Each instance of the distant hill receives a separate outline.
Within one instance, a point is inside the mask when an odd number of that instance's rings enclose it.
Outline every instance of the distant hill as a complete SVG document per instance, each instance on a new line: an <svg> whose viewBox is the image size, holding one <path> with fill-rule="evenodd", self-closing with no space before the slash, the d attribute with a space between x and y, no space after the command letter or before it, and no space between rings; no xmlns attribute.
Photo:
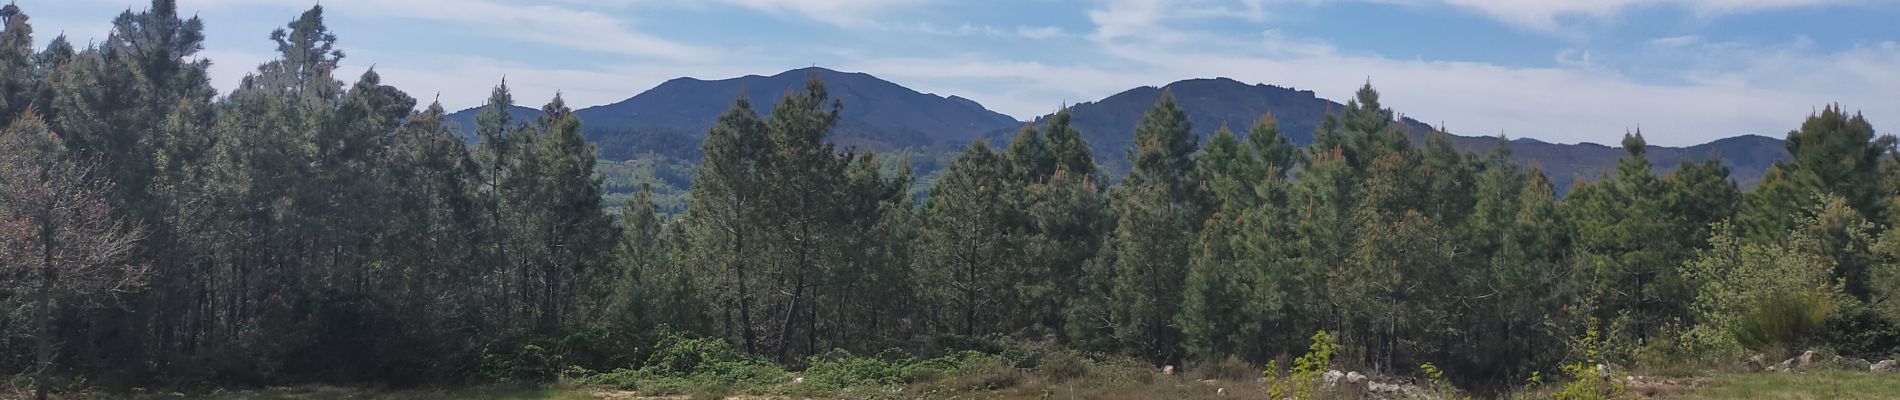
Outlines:
<svg viewBox="0 0 1900 400"><path fill-rule="evenodd" d="M463 136L472 143L476 139L472 136L477 124L477 117L482 109L477 107L455 112L448 115L446 119L454 125L455 131ZM513 119L519 123L530 123L542 113L539 109L516 105L509 108L509 113Z"/></svg>
<svg viewBox="0 0 1900 400"><path fill-rule="evenodd" d="M1656 171L1665 173L1673 170L1684 162L1697 162L1718 159L1730 169L1731 178L1746 187L1752 187L1775 162L1791 159L1783 140L1757 135L1744 135L1688 147L1649 146L1646 153ZM1592 143L1571 144L1553 144L1531 139L1514 139L1512 143L1513 158L1522 165L1542 165L1546 173L1561 190L1580 180L1594 180L1613 170L1615 164L1625 153L1624 149ZM1465 145L1475 148L1481 138L1460 138Z"/></svg>
<svg viewBox="0 0 1900 400"><path fill-rule="evenodd" d="M1073 122L1089 141L1100 163L1111 173L1124 173L1127 167L1125 150L1131 141L1134 127L1166 89L1186 111L1197 135L1205 139L1224 126L1242 136L1261 116L1271 113L1278 123L1281 133L1297 145L1304 146L1313 143L1313 134L1327 113L1345 108L1343 104L1316 96L1315 92L1262 84L1251 85L1225 78L1183 80L1160 87L1138 87L1099 100L1071 106ZM1651 146L1647 154L1659 172L1668 172L1684 161L1696 161L1718 156L1730 169L1734 180L1751 186L1773 162L1789 158L1782 141L1777 139L1751 135L1729 138L1686 148ZM1541 165L1561 191L1579 179L1594 179L1611 168L1624 153L1622 149L1592 143L1574 144L1554 144L1531 139L1512 140L1513 156L1521 164ZM1494 137L1454 136L1457 147L1469 151L1488 151L1498 143ZM1421 139L1433 128L1417 120L1405 118L1402 123L1412 137ZM996 139L1008 138L1012 131L992 132Z"/></svg>
<svg viewBox="0 0 1900 400"><path fill-rule="evenodd" d="M689 78L673 79L623 101L577 110L587 134L602 149L602 159L624 160L655 153L686 162L697 161L699 142L718 116L743 92L761 114L769 113L773 102L789 91L803 90L805 80L814 74L825 82L831 95L845 105L841 121L831 138L835 143L881 150L910 148L920 174L928 174L947 163L948 154L975 138L987 138L994 144L1005 145L1022 123L965 98L922 93L863 73L849 73L820 68L801 68L769 76L754 75L711 81ZM1075 125L1084 133L1105 171L1119 175L1127 170L1125 151L1132 139L1132 129L1165 90L1170 91L1187 112L1197 134L1204 138L1224 126L1242 135L1264 114L1273 113L1283 133L1296 145L1306 146L1326 114L1346 107L1309 91L1263 84L1248 84L1225 78L1183 80L1160 87L1137 87L1099 100L1071 105ZM1739 183L1752 186L1773 162L1790 158L1782 140L1749 134L1689 147L1651 147L1647 153L1658 172L1668 172L1683 162L1719 158ZM1611 169L1624 152L1618 148L1593 143L1557 144L1526 138L1512 139L1513 157L1523 165L1539 164L1562 192L1576 181L1594 179ZM1453 136L1460 149L1487 152L1498 143L1494 137ZM476 108L450 115L463 132L473 131ZM1402 124L1419 143L1432 127L1409 117ZM519 121L532 121L539 109L518 106L510 109Z"/></svg>
<svg viewBox="0 0 1900 400"><path fill-rule="evenodd" d="M589 131L603 133L612 131L645 133L662 132L697 139L710 129L719 114L727 110L738 96L745 95L761 115L769 113L774 103L786 93L803 90L806 80L813 75L824 81L831 97L843 103L842 119L831 137L837 143L880 149L929 145L944 142L967 142L983 133L1020 124L1015 118L992 111L973 101L959 97L921 93L864 73L849 73L820 68L801 68L769 76L752 75L712 81L678 77L623 101L576 110ZM456 112L458 122L466 120L465 129L471 125L478 108Z"/></svg>

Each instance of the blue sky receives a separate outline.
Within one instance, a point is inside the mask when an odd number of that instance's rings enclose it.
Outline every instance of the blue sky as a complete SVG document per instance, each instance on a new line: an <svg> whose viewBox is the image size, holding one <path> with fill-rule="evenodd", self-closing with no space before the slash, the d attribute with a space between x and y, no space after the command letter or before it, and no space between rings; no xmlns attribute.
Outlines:
<svg viewBox="0 0 1900 400"><path fill-rule="evenodd" d="M1468 135L1504 135L1570 143L1614 143L1627 130L1641 128L1654 144L1686 145L1749 132L1779 137L1821 105L1837 102L1866 114L1878 128L1900 124L1900 0L696 0L325 0L328 22L346 53L344 76L353 77L372 64L387 81L426 101L436 95L451 110L476 105L505 74L521 102L536 106L560 91L575 105L616 102L676 76L716 79L810 66L865 72L926 92L961 95L1023 120L1065 104L1099 99L1133 87L1207 76L1307 89L1342 102L1369 78L1398 112ZM317 2L310 0L180 0L182 10L206 19L215 86L227 90L256 65L274 56L268 33ZM143 0L15 0L31 16L41 42L63 32L81 44L106 35L113 15L150 4Z"/></svg>

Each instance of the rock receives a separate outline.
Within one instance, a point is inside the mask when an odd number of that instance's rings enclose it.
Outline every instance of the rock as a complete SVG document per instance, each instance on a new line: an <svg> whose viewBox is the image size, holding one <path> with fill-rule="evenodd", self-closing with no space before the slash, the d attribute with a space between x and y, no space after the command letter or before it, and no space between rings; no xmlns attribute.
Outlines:
<svg viewBox="0 0 1900 400"><path fill-rule="evenodd" d="M1599 378L1604 379L1609 379L1610 375L1610 369L1607 365L1603 364L1598 364L1595 366L1595 370L1597 373Z"/></svg>
<svg viewBox="0 0 1900 400"><path fill-rule="evenodd" d="M1889 359L1890 360L1885 360L1872 364L1869 368L1870 372L1883 373L1891 373L1900 370L1900 364L1897 364L1895 360Z"/></svg>
<svg viewBox="0 0 1900 400"><path fill-rule="evenodd" d="M1752 371L1761 371L1770 369L1772 366L1768 364L1764 356L1759 353L1748 358L1743 364L1745 370Z"/></svg>
<svg viewBox="0 0 1900 400"><path fill-rule="evenodd" d="M1226 392L1225 388L1217 388L1216 392L1217 396L1224 396Z"/></svg>
<svg viewBox="0 0 1900 400"><path fill-rule="evenodd" d="M1867 370L1871 368L1871 363L1867 360L1856 358L1846 358L1839 361L1839 363L1843 369L1852 370Z"/></svg>
<svg viewBox="0 0 1900 400"><path fill-rule="evenodd" d="M1164 365L1162 369L1162 373L1166 375L1173 375L1175 372L1175 367L1172 365Z"/></svg>
<svg viewBox="0 0 1900 400"><path fill-rule="evenodd" d="M1322 375L1323 382L1326 387L1331 387L1336 386L1339 381L1345 377L1345 374L1337 370L1330 370Z"/></svg>
<svg viewBox="0 0 1900 400"><path fill-rule="evenodd" d="M797 383L801 383L804 381L804 377L800 376L799 377L795 377L792 379L792 383L797 384Z"/></svg>
<svg viewBox="0 0 1900 400"><path fill-rule="evenodd" d="M1348 384L1358 385L1366 381L1368 377L1360 373L1355 371L1351 371L1345 375L1345 379Z"/></svg>
<svg viewBox="0 0 1900 400"><path fill-rule="evenodd" d="M1798 359L1791 358L1778 363L1776 366L1778 371L1787 371L1793 369Z"/></svg>
<svg viewBox="0 0 1900 400"><path fill-rule="evenodd" d="M1795 367L1802 369L1809 369L1814 367L1814 362L1815 352L1812 350L1807 350L1799 356L1794 359L1796 360Z"/></svg>
<svg viewBox="0 0 1900 400"><path fill-rule="evenodd" d="M1367 386L1367 391L1374 393L1395 393L1401 391L1402 389L1401 385L1376 382L1369 382Z"/></svg>

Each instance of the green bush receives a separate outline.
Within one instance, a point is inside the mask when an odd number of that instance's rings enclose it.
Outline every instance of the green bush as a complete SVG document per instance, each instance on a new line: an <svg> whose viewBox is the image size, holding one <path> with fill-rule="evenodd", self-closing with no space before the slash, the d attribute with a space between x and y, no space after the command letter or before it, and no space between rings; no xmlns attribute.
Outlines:
<svg viewBox="0 0 1900 400"><path fill-rule="evenodd" d="M1007 364L1000 358L985 358L972 361L956 372L949 384L953 389L975 391L986 391L1003 389L1015 386L1022 377L1021 370Z"/></svg>
<svg viewBox="0 0 1900 400"><path fill-rule="evenodd" d="M1219 361L1203 362L1196 365L1192 370L1195 376L1204 379L1233 380L1242 380L1260 376L1261 372L1253 366L1235 356L1231 355Z"/></svg>
<svg viewBox="0 0 1900 400"><path fill-rule="evenodd" d="M759 393L788 382L790 375L779 365L738 352L722 339L692 337L672 333L659 341L644 366L638 369L619 369L608 372L581 376L575 379L579 384L608 386L655 395L665 395L686 393L711 394L740 392Z"/></svg>
<svg viewBox="0 0 1900 400"><path fill-rule="evenodd" d="M1315 333L1312 337L1308 352L1293 361L1291 367L1283 377L1280 373L1277 361L1271 362L1263 372L1272 398L1314 398L1320 386L1319 378L1331 368L1332 359L1342 346L1326 331L1322 330Z"/></svg>
<svg viewBox="0 0 1900 400"><path fill-rule="evenodd" d="M909 383L915 375L913 370L921 367L913 360L907 357L896 360L889 360L856 356L841 350L835 350L827 354L809 357L809 366L804 372L804 385L812 389L823 390L834 390L855 387L885 386Z"/></svg>
<svg viewBox="0 0 1900 400"><path fill-rule="evenodd" d="M552 381L559 370L557 359L554 354L544 347L533 343L528 343L515 346L492 344L482 350L480 376L489 381L504 383L536 383Z"/></svg>
<svg viewBox="0 0 1900 400"><path fill-rule="evenodd" d="M1900 321L1896 321L1874 308L1855 302L1851 302L1839 309L1829 317L1821 339L1825 344L1842 354L1856 357L1876 359L1887 357L1900 353Z"/></svg>
<svg viewBox="0 0 1900 400"><path fill-rule="evenodd" d="M1551 397L1557 400L1601 400L1619 398L1628 390L1621 381L1613 378L1605 360L1603 349L1608 341L1602 338L1595 326L1595 321L1591 320L1583 336L1575 341L1576 350L1581 350L1581 356L1566 364L1561 368L1568 378Z"/></svg>
<svg viewBox="0 0 1900 400"><path fill-rule="evenodd" d="M1736 323L1733 333L1740 344L1751 349L1778 348L1794 349L1805 347L1823 328L1833 309L1831 302L1825 296L1810 294L1773 293L1759 296L1754 304Z"/></svg>
<svg viewBox="0 0 1900 400"><path fill-rule="evenodd" d="M1043 356L1035 370L1037 374L1052 382L1063 382L1088 376L1091 368L1089 360L1071 351L1056 351Z"/></svg>

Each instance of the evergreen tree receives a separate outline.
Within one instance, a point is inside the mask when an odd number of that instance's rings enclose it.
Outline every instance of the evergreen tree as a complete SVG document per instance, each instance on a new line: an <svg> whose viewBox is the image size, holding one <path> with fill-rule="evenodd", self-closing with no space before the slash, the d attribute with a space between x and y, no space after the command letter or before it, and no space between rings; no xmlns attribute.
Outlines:
<svg viewBox="0 0 1900 400"><path fill-rule="evenodd" d="M1175 102L1171 94L1165 94L1136 127L1133 148L1128 149L1134 170L1114 195L1113 208L1118 221L1105 251L1113 270L1108 303L1114 334L1124 347L1154 362L1166 362L1181 357L1180 329L1174 320L1182 301L1181 289L1187 276L1191 248L1209 209L1200 174L1191 158L1197 146L1185 113Z"/></svg>
<svg viewBox="0 0 1900 400"><path fill-rule="evenodd" d="M1623 144L1627 154L1617 165L1614 175L1605 177L1602 181L1573 187L1565 203L1565 218L1573 222L1577 228L1575 247L1583 270L1579 275L1589 292L1582 295L1597 302L1592 305L1599 320L1629 330L1612 334L1639 340L1659 333L1665 325L1686 319L1688 302L1692 295L1678 268L1698 245L1695 237L1678 236L1692 229L1682 226L1686 220L1672 216L1666 202L1666 183L1654 176L1646 156L1646 144L1640 133L1626 135ZM1693 226L1707 227L1704 221Z"/></svg>
<svg viewBox="0 0 1900 400"><path fill-rule="evenodd" d="M1011 227L1013 210L996 199L1004 198L1010 174L1003 159L992 151L985 142L979 141L970 145L946 170L924 205L916 250L921 294L941 309L928 312L947 330L970 336L994 333L1002 328L999 310L1013 310L1019 305L1003 303L1015 298L1008 274L1025 266L1017 265L1020 243L1006 231Z"/></svg>
<svg viewBox="0 0 1900 400"><path fill-rule="evenodd" d="M766 140L766 128L744 96L740 96L709 132L703 145L704 159L698 168L684 222L690 242L686 247L688 252L681 261L698 267L687 269L709 281L703 285L714 288L702 292L717 313L726 336L749 353L759 353L760 345L755 325L755 290L761 290L763 265L754 265L752 257L765 239L757 235L757 224L766 211L761 191L765 154L770 151L772 143Z"/></svg>
<svg viewBox="0 0 1900 400"><path fill-rule="evenodd" d="M1255 185L1263 179L1266 167L1240 144L1231 131L1224 128L1216 133L1197 162L1207 180L1218 209L1202 227L1197 249L1192 255L1183 293L1183 302L1177 321L1183 332L1188 352L1205 359L1241 354L1242 348L1261 335L1258 310L1269 305L1255 300L1251 289L1264 286L1264 267L1242 263L1246 260L1243 229L1252 210L1260 206Z"/></svg>
<svg viewBox="0 0 1900 400"><path fill-rule="evenodd" d="M19 117L31 103L39 99L36 87L43 74L36 62L36 54L33 48L32 28L28 16L15 4L0 5L0 122L7 122ZM42 108L48 104L38 104Z"/></svg>
<svg viewBox="0 0 1900 400"><path fill-rule="evenodd" d="M57 144L57 137L30 106L22 115L0 132L0 267L0 276L19 277L2 281L7 291L27 294L32 304L34 363L34 397L45 400L53 383L56 344L55 313L69 313L87 303L100 304L120 294L136 292L144 287L149 268L128 262L141 235L140 229L113 216L105 198L111 183L102 181Z"/></svg>
<svg viewBox="0 0 1900 400"><path fill-rule="evenodd" d="M771 353L781 362L790 361L800 328L811 326L810 314L819 306L809 299L811 289L822 280L844 243L835 239L845 226L834 199L844 187L845 170L852 156L838 154L825 138L838 121L842 103L830 98L824 83L814 75L807 79L803 92L789 92L775 104L765 123L770 152L765 153L763 175L765 187L766 236L772 238L765 256L774 258L777 286L771 291L777 295L771 308L778 316L778 321L767 326L773 331ZM819 333L807 330L808 339Z"/></svg>

